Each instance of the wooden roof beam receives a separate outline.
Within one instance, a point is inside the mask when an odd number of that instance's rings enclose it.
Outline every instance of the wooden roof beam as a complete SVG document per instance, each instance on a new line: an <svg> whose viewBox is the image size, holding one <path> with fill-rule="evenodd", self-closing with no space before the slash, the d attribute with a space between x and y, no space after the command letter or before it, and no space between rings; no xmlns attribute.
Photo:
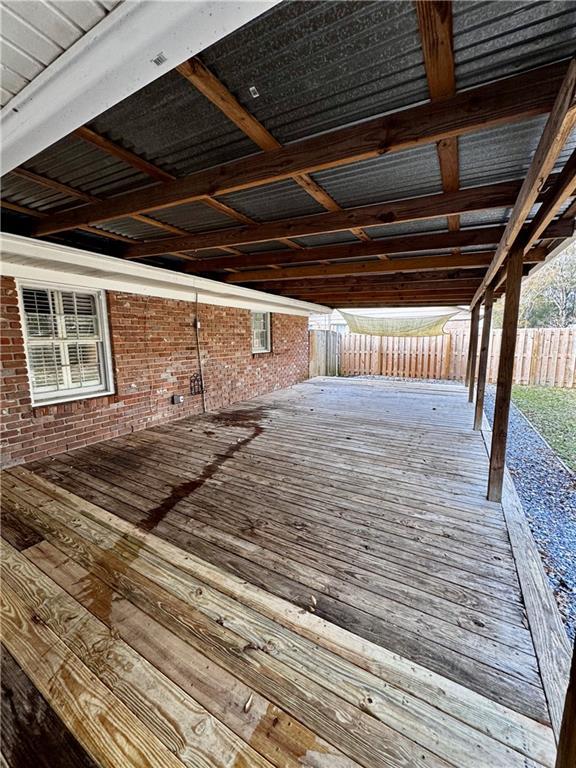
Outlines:
<svg viewBox="0 0 576 768"><path fill-rule="evenodd" d="M452 2L448 0L416 0L416 7L425 66L431 101L441 101L455 95L456 89L453 42ZM453 192L459 189L459 157L457 136L438 141L437 149L443 188L444 192ZM460 217L456 215L448 217L448 227L450 231L457 231L460 226Z"/></svg>
<svg viewBox="0 0 576 768"><path fill-rule="evenodd" d="M47 214L41 211L17 204L4 199L0 199L0 207L31 217L41 219L45 218ZM101 237L119 241L126 243L133 243L132 239L116 233L110 233L88 225L82 225L76 229L87 232ZM59 235L53 235L54 239Z"/></svg>
<svg viewBox="0 0 576 768"><path fill-rule="evenodd" d="M510 207L518 194L520 183L512 181L462 190L452 193L442 193L352 208L341 211L273 221L239 228L230 228L163 240L136 244L125 253L127 258L136 258L176 250L191 250L268 241L286 237L295 237L346 230L353 226L368 227L437 218L453 214L492 208Z"/></svg>
<svg viewBox="0 0 576 768"><path fill-rule="evenodd" d="M11 171L12 174L23 178L66 195L77 198L86 202L96 203L102 201L103 199L51 178L42 175L24 168L18 167ZM144 224L175 234L182 235L189 234L186 230L179 228L167 223L162 222L141 214L133 214L129 217ZM110 236L111 239L119 239L114 237L114 233L110 233L105 230L98 230L103 237ZM134 243L134 238L125 237L124 241Z"/></svg>
<svg viewBox="0 0 576 768"><path fill-rule="evenodd" d="M566 71L566 64L561 62L462 92L444 101L423 104L303 140L255 157L244 158L148 189L127 193L94 205L52 216L37 227L35 234L42 235L76 227L80 224L92 224L135 213L140 213L212 196L271 183L291 176L357 162L383 154L412 148L499 125L515 122L550 111L560 83Z"/></svg>
<svg viewBox="0 0 576 768"><path fill-rule="evenodd" d="M530 166L521 188L502 237L499 243L493 260L482 283L473 299L472 307L483 297L486 286L492 283L517 240L521 230L541 191L552 171L560 153L576 123L576 59L572 59L557 95ZM525 251L530 247L530 240L519 243ZM534 232L528 237L534 239Z"/></svg>
<svg viewBox="0 0 576 768"><path fill-rule="evenodd" d="M277 250L247 254L241 252L236 256L221 256L202 258L202 252L197 252L198 256L192 260L186 271L198 274L227 269L236 269L246 267L254 268L270 265L284 265L296 262L300 263L322 261L329 261L416 252L489 245L497 245L504 231L503 225L461 230L457 232L434 232L385 238L364 243L356 243L320 246L304 249L295 254ZM542 236L551 238L572 236L574 228L573 221L560 220L550 224Z"/></svg>
<svg viewBox="0 0 576 768"><path fill-rule="evenodd" d="M147 175L161 182L174 181L177 177L153 164L130 150L85 126L73 131L76 136L96 146L108 154L121 160ZM229 206L209 196L205 196L198 201L242 223L253 223L253 220ZM139 214L132 214L131 217L144 223L159 227L176 234L189 234L186 230L174 226ZM91 202L100 201L97 197Z"/></svg>
<svg viewBox="0 0 576 768"><path fill-rule="evenodd" d="M278 149L282 147L281 143L246 109L226 87L202 62L199 57L195 57L178 66L176 70L213 104L262 150L266 152ZM314 199L327 210L332 211L342 210L338 203L307 174L297 174L290 177ZM362 229L357 228L352 230L356 236L364 240L370 239Z"/></svg>
<svg viewBox="0 0 576 768"><path fill-rule="evenodd" d="M494 251L483 251L471 253L420 256L408 258L397 258L384 261L380 260L362 261L340 264L294 267L279 269L254 270L230 274L223 278L225 282L234 283L261 282L276 280L311 279L315 278L338 277L353 275L369 275L399 272L417 272L440 269L460 269L486 267L491 263ZM543 260L545 253L545 248L534 248L526 256L526 261L533 263Z"/></svg>

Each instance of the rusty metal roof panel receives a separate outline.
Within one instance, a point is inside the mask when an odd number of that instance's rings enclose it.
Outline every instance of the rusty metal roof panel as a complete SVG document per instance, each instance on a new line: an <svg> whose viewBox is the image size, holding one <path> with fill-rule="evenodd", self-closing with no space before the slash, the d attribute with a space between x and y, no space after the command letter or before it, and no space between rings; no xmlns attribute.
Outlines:
<svg viewBox="0 0 576 768"><path fill-rule="evenodd" d="M413 150L385 155L355 164L343 166L313 175L314 179L344 208L382 201L412 197L441 192L442 188L439 163L435 145L428 145Z"/></svg>
<svg viewBox="0 0 576 768"><path fill-rule="evenodd" d="M355 1L340 2L328 0L324 2L283 2L202 53L201 58L251 113L255 115L280 142L284 143L400 108L429 97L415 11L412 2ZM259 95L255 99L249 92L254 87Z"/></svg>
<svg viewBox="0 0 576 768"><path fill-rule="evenodd" d="M467 88L477 84L494 80L574 55L576 32L576 4L571 0L541 0L534 2L511 0L488 1L482 0L457 0L453 3L454 29L455 69L458 89Z"/></svg>
<svg viewBox="0 0 576 768"><path fill-rule="evenodd" d="M218 198L236 210L257 221L269 221L325 212L325 208L292 180L286 180L267 185L231 193Z"/></svg>
<svg viewBox="0 0 576 768"><path fill-rule="evenodd" d="M129 190L157 183L147 175L137 170L132 166L97 147L77 137L71 135L59 141L24 164L27 169L95 196L107 197Z"/></svg>

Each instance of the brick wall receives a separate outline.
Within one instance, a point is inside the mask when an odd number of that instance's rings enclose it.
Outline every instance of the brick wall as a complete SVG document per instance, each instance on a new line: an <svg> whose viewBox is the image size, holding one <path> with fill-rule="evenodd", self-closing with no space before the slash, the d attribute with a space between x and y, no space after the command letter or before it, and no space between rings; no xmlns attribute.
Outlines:
<svg viewBox="0 0 576 768"><path fill-rule="evenodd" d="M174 419L202 412L202 397L189 395L190 376L198 372L198 359L194 330L195 308L193 303L112 292L107 294L116 394L33 408L31 404L15 282L4 276L1 280L1 356L2 374L1 423L2 464L6 466L44 457ZM251 352L250 311L200 304L198 308L200 323L200 345L207 409L214 409L304 380L308 374L307 317L272 314L272 352L255 355ZM185 403L179 406L170 404L174 393L185 394Z"/></svg>

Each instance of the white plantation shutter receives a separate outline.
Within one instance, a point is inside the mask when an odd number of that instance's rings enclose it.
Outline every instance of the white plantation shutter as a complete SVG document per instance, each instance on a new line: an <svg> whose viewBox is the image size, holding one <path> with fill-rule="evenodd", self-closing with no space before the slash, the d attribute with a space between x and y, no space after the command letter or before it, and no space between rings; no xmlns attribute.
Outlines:
<svg viewBox="0 0 576 768"><path fill-rule="evenodd" d="M252 326L252 353L269 352L271 347L270 340L270 313L252 312L251 318Z"/></svg>
<svg viewBox="0 0 576 768"><path fill-rule="evenodd" d="M99 294L95 292L50 289L31 287L22 287L22 301L27 355L33 398L34 402L85 396L109 389L109 359L103 335L102 305Z"/></svg>

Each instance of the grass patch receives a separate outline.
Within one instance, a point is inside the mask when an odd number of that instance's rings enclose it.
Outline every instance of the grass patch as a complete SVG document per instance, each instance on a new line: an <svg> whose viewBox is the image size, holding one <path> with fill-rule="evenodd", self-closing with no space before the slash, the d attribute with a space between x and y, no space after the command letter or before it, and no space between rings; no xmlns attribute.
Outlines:
<svg viewBox="0 0 576 768"><path fill-rule="evenodd" d="M522 385L514 385L512 391L512 399L515 404L528 418L569 467L576 471L576 390L547 387Z"/></svg>

